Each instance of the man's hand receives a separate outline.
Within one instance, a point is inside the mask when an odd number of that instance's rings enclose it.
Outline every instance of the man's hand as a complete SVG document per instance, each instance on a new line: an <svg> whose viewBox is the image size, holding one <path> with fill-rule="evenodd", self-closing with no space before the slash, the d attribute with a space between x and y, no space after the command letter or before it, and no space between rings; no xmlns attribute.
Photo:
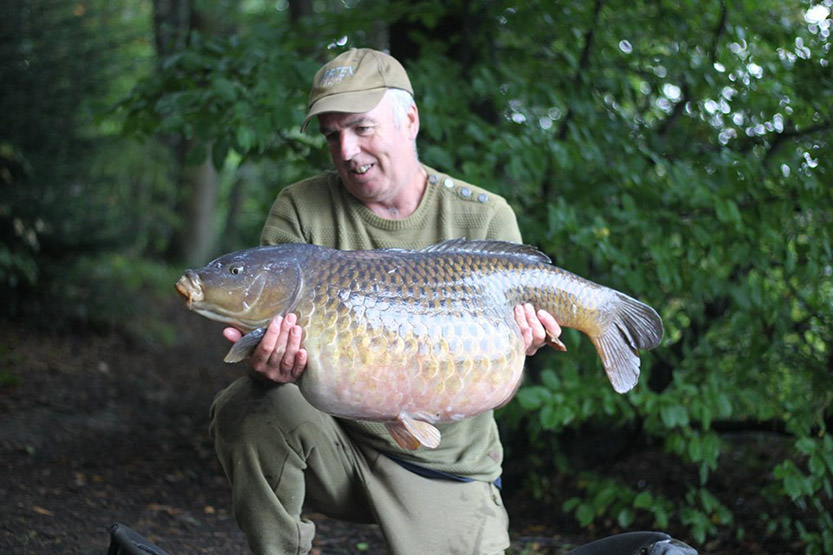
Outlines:
<svg viewBox="0 0 833 555"><path fill-rule="evenodd" d="M259 375L271 381L279 383L286 383L295 381L300 377L307 364L307 351L300 346L302 337L302 328L296 324L297 316L291 313L284 317L276 316L270 323L261 341L250 358L250 365ZM242 336L241 332L235 328L225 328L223 334L229 341L236 342Z"/></svg>
<svg viewBox="0 0 833 555"><path fill-rule="evenodd" d="M530 303L522 305L517 305L514 310L515 318L522 332L527 356L534 355L543 345L549 345L557 350L566 351L566 347L559 339L561 332L561 327L551 314L543 310L536 311Z"/></svg>

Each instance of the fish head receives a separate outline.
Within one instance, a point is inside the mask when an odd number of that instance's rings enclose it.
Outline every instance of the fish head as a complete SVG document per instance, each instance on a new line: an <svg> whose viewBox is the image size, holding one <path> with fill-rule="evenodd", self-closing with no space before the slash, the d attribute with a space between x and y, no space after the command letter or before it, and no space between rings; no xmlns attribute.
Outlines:
<svg viewBox="0 0 833 555"><path fill-rule="evenodd" d="M200 269L187 269L176 284L176 289L187 301L188 308L210 319L234 325L244 330L250 330L264 325L277 314L283 314L291 310L302 283L299 265L296 258L291 256L280 256L280 252L274 252L279 247L261 247L232 253L219 257Z"/></svg>

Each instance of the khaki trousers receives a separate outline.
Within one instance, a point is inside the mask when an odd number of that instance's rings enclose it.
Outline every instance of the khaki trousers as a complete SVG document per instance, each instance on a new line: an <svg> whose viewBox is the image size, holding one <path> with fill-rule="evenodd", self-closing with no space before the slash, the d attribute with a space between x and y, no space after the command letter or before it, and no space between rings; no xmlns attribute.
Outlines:
<svg viewBox="0 0 833 555"><path fill-rule="evenodd" d="M509 547L508 518L498 490L493 484L482 482L461 482L425 478L411 472L377 451L354 444L335 419L308 404L295 385L266 386L248 377L237 380L217 395L211 408L211 429L217 453L232 488L234 516L254 553L285 554L308 553L312 547L314 524L302 515L303 508L310 509L336 519L378 523L391 552L395 554L499 554Z"/></svg>

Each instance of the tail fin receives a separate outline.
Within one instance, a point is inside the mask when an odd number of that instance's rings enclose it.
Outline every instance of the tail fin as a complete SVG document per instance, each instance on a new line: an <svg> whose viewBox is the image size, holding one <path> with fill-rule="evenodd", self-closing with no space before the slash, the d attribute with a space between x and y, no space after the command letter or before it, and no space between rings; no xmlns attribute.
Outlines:
<svg viewBox="0 0 833 555"><path fill-rule="evenodd" d="M616 392L625 393L636 385L640 371L640 362L637 349L651 349L657 346L663 337L663 325L659 316L653 308L626 295L616 292L617 296L615 317L602 335L591 338L602 361L608 377Z"/></svg>

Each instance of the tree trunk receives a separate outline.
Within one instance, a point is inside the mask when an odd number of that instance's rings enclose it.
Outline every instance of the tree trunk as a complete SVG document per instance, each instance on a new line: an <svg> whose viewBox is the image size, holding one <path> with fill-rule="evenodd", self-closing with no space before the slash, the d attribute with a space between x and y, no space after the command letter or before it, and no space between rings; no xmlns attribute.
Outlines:
<svg viewBox="0 0 833 555"><path fill-rule="evenodd" d="M471 68L483 63L494 63L496 57L495 34L490 13L492 9L492 2L486 1L463 0L446 5L444 12L438 20L429 26L420 19L411 17L407 9L403 10L404 16L392 22L389 29L390 53L404 64L408 61L417 59L421 56L420 48L422 44L443 45L444 55L458 63L464 79L470 78L469 72ZM494 125L499 120L499 110L489 101L471 102L470 109L472 113ZM410 3L399 0L391 0L392 5L403 4L407 7ZM415 41L415 36L424 38Z"/></svg>
<svg viewBox="0 0 833 555"><path fill-rule="evenodd" d="M192 26L192 8L190 0L153 0L154 33L158 64L164 57L182 49L187 43Z"/></svg>
<svg viewBox="0 0 833 555"><path fill-rule="evenodd" d="M226 252L232 249L236 243L238 238L240 223L240 216L247 188L247 168L244 166L238 169L237 176L231 188L229 195L229 207L225 226L219 241L219 245L222 252Z"/></svg>
<svg viewBox="0 0 833 555"><path fill-rule="evenodd" d="M296 23L302 19L313 14L312 0L289 0L289 8L290 20L292 23Z"/></svg>
<svg viewBox="0 0 833 555"><path fill-rule="evenodd" d="M200 165L183 168L184 177L183 182L190 195L186 202L186 212L188 220L182 234L184 241L180 247L182 251L181 259L191 266L204 264L214 257L216 238L214 223L219 185L219 174L212 164L210 154Z"/></svg>
<svg viewBox="0 0 833 555"><path fill-rule="evenodd" d="M189 166L186 161L193 145L182 136L166 136L159 139L174 152L173 180L177 183L174 202L174 211L180 218L180 223L172 229L166 254L168 260L187 263L193 265L205 263L214 253L216 234L214 228L214 221L218 189L218 175L211 163L210 149L205 159L198 166ZM158 64L167 56L187 47L192 29L209 27L210 22L195 11L192 0L154 0L154 29Z"/></svg>

